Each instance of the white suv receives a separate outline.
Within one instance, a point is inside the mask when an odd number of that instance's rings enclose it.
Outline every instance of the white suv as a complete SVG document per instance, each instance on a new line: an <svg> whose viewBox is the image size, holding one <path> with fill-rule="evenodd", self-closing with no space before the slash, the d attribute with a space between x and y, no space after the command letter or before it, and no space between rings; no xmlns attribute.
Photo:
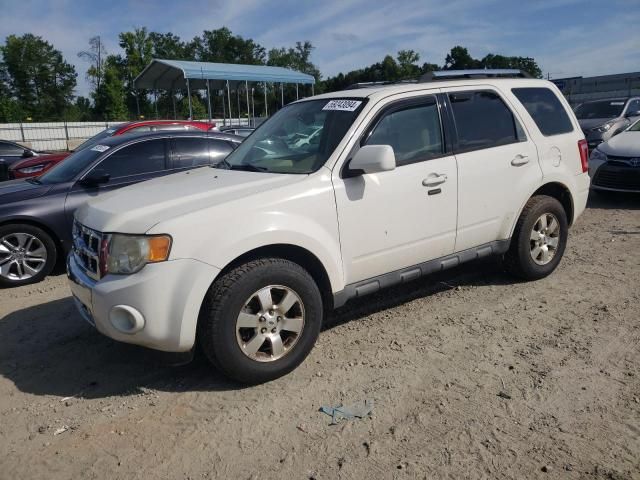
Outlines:
<svg viewBox="0 0 640 480"><path fill-rule="evenodd" d="M483 79L470 72L437 74L429 81L336 92L306 99L286 106L256 130L221 164L159 178L97 198L75 213L74 247L67 264L72 292L84 317L105 335L117 340L173 352L191 352L197 341L209 359L227 376L245 383L265 382L290 372L309 354L318 336L325 313L353 298L492 254L504 256L506 268L519 277L532 280L548 276L560 262L567 242L568 228L584 210L589 190L586 143L574 114L556 87L548 81L522 78L497 78L512 73L480 71Z"/></svg>

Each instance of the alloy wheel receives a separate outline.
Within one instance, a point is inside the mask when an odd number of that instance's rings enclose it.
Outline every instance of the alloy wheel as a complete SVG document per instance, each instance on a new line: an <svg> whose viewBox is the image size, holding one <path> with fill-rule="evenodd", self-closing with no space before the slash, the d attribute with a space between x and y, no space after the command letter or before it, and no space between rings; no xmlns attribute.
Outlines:
<svg viewBox="0 0 640 480"><path fill-rule="evenodd" d="M557 251L560 239L560 224L557 218L552 213L543 213L536 221L531 232L530 237L531 256L534 262L539 265L545 265L552 261Z"/></svg>
<svg viewBox="0 0 640 480"><path fill-rule="evenodd" d="M27 280L35 276L43 270L47 262L47 251L42 241L35 236L27 233L11 233L0 238L0 277L10 281L16 281Z"/></svg>

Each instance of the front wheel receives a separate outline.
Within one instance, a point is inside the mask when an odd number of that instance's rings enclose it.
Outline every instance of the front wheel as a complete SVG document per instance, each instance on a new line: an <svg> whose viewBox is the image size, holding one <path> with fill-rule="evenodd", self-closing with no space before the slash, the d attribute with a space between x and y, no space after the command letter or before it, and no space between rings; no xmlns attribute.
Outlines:
<svg viewBox="0 0 640 480"><path fill-rule="evenodd" d="M319 334L323 316L323 306L320 291L310 274L300 266L287 260L276 258L267 258L252 261L234 268L214 282L201 309L198 327L198 340L206 356L226 376L241 383L256 384L272 380L288 373L298 366L309 354Z"/></svg>
<svg viewBox="0 0 640 480"><path fill-rule="evenodd" d="M568 223L565 210L558 200L552 197L541 195L532 197L525 206L516 225L509 250L505 255L505 266L508 271L516 276L528 280L536 280L547 276L555 270L559 263L566 247L568 234Z"/></svg>
<svg viewBox="0 0 640 480"><path fill-rule="evenodd" d="M55 244L49 235L40 228L26 224L8 224L0 227L0 287L7 287L19 286L38 282L45 278L52 270L56 264L57 250Z"/></svg>

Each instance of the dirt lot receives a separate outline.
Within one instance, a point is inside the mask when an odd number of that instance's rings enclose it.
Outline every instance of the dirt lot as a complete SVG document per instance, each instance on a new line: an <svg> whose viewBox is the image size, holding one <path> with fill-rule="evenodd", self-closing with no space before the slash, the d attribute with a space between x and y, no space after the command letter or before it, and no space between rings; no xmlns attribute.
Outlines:
<svg viewBox="0 0 640 480"><path fill-rule="evenodd" d="M326 479L331 478L640 478L640 197L596 198L572 230L564 260L552 276L536 283L518 283L502 273L495 261L477 264L356 302L332 315L311 357L291 375L261 387L241 388L224 380L203 361L173 368L157 353L113 342L99 335L75 313L63 274L34 286L0 291L0 478L167 478L171 479L252 478ZM375 400L373 417L329 426L330 418L318 412L319 406L353 402L367 398Z"/></svg>

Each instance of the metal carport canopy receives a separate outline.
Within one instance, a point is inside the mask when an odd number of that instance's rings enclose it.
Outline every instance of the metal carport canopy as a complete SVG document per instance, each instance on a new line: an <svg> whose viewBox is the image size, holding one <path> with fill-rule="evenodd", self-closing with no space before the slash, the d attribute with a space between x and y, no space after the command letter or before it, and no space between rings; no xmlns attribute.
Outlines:
<svg viewBox="0 0 640 480"><path fill-rule="evenodd" d="M187 78L191 89L207 89L207 79L213 88L222 88L226 81L238 83L247 81L254 82L305 84L315 84L315 78L311 75L280 67L256 65L214 63L174 60L155 59L134 79L134 88L147 89L170 89L187 88Z"/></svg>

